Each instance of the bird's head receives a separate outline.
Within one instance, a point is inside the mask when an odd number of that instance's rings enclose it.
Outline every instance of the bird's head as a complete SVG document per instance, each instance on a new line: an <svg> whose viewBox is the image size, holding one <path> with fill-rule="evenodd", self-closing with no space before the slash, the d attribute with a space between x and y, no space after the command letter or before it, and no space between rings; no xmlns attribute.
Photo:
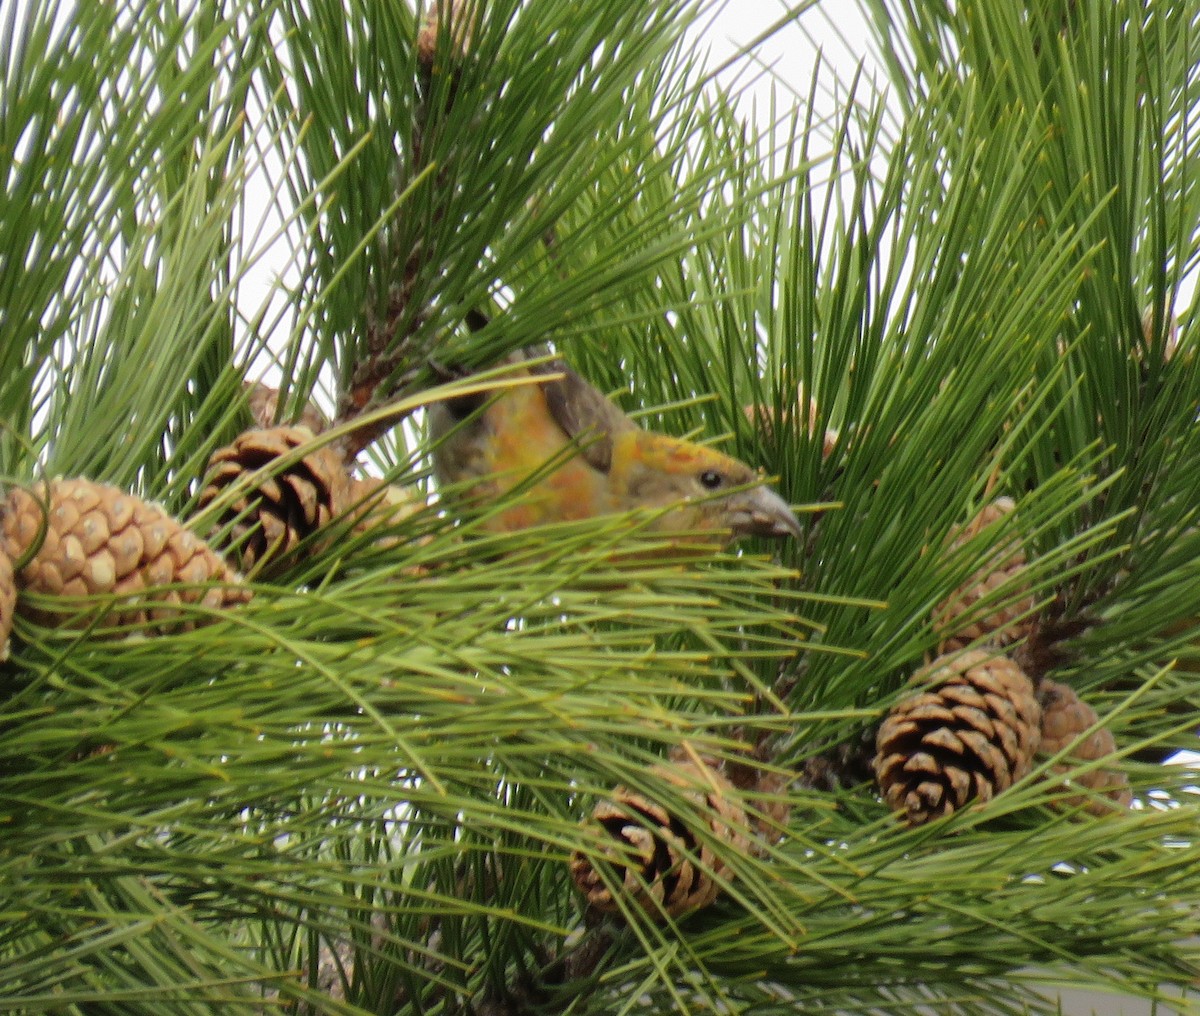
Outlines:
<svg viewBox="0 0 1200 1016"><path fill-rule="evenodd" d="M695 531L771 537L801 536L801 526L785 501L765 484L757 472L746 464L704 446L637 428L615 437L611 474L617 495L617 510L676 507L654 522L656 531Z"/></svg>

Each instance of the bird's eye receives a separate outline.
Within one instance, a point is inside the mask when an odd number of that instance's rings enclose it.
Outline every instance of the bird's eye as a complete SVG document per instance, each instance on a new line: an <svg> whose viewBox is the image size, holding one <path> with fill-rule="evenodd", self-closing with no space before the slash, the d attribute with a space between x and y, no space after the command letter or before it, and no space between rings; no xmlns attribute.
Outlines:
<svg viewBox="0 0 1200 1016"><path fill-rule="evenodd" d="M710 490L714 490L718 488L722 485L722 477L720 473L710 470L701 473L699 479L703 487Z"/></svg>

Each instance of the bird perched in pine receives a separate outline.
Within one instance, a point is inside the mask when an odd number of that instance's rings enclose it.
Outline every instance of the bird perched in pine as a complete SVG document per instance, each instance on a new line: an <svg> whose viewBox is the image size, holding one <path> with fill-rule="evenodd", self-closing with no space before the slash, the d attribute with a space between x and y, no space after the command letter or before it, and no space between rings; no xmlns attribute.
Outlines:
<svg viewBox="0 0 1200 1016"><path fill-rule="evenodd" d="M710 448L643 429L562 360L533 361L520 352L509 360L524 365L519 372L538 380L496 392L450 399L429 407L435 473L441 485L463 484L473 498L491 502L521 484L529 485L511 505L487 519L485 526L493 532L509 532L545 523L583 519L640 509L664 509L650 524L651 531L708 535L723 540L739 535L781 537L802 532L793 512L752 467Z"/></svg>

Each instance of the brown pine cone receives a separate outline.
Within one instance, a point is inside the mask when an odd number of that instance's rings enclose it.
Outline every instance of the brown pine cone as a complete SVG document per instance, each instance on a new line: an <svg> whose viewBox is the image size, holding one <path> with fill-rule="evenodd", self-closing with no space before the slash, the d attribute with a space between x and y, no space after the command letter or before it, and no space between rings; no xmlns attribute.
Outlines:
<svg viewBox="0 0 1200 1016"><path fill-rule="evenodd" d="M231 444L216 451L210 459L208 476L199 500L202 510L232 489L233 496L224 506L216 525L227 529L232 554L246 573L256 569L268 574L287 565L286 556L304 541L315 550L321 543L310 539L346 511L351 481L340 456L328 445L313 448L298 457L294 454L314 440L313 432L303 426L248 430ZM291 458L289 464L282 464L285 457Z"/></svg>
<svg viewBox="0 0 1200 1016"><path fill-rule="evenodd" d="M247 405L258 428L271 429L279 425L276 419L278 408L279 390L259 382L247 382L243 386L247 394ZM303 408L297 423L310 429L315 435L327 429L330 422L315 404L308 402Z"/></svg>
<svg viewBox="0 0 1200 1016"><path fill-rule="evenodd" d="M571 875L591 906L605 913L620 913L631 904L656 921L709 906L720 894L716 878L728 879L732 872L706 841L699 840L685 823L663 806L624 786L619 786L594 808L591 824L598 825L614 842L603 849L604 857L621 883L619 901L587 855L577 851L571 859ZM746 814L734 798L734 787L712 768L692 762L675 762L654 767L654 773L685 790L683 797L692 803L714 836L736 851L749 852Z"/></svg>
<svg viewBox="0 0 1200 1016"><path fill-rule="evenodd" d="M1077 764L1093 761L1113 755L1117 748L1115 738L1107 728L1098 727L1074 745L1065 762L1053 766L1050 771L1057 776L1067 776L1061 782L1062 787L1080 787L1085 792L1055 799L1054 805L1066 809L1082 809L1092 815L1102 816L1130 806L1132 797L1127 778L1121 771L1112 769L1093 769L1084 773L1071 773ZM1038 686L1038 696L1042 709L1041 740L1040 755L1050 757L1065 749L1098 723L1098 715L1092 707L1082 701L1069 686L1044 678Z"/></svg>
<svg viewBox="0 0 1200 1016"><path fill-rule="evenodd" d="M775 436L776 415L772 407L764 404L749 404L743 407L743 413L752 425L761 431L767 440L773 440ZM803 383L797 389L797 407L806 406L807 429L810 434L815 431L819 422L819 408L815 400L810 397L806 398ZM835 449L839 439L839 431L835 429L826 429L823 438L822 458L828 458ZM778 422L785 427L789 426L792 413L785 407L780 414Z"/></svg>
<svg viewBox="0 0 1200 1016"><path fill-rule="evenodd" d="M396 537L387 533L388 529L398 526L406 519L425 508L425 501L413 490L397 484L389 484L378 478L370 477L351 480L348 490L346 514L354 522L353 529L354 534L368 534L381 530L383 534L377 542L379 546L390 547L399 542Z"/></svg>
<svg viewBox="0 0 1200 1016"><path fill-rule="evenodd" d="M787 826L791 813L791 805L786 795L796 776L773 770L761 772L751 791L749 798L756 813L751 820L751 828L760 843L774 844L783 839L786 834L783 830Z"/></svg>
<svg viewBox="0 0 1200 1016"><path fill-rule="evenodd" d="M977 650L939 658L912 678L929 687L898 702L886 716L877 734L876 777L884 800L893 811L902 812L910 825L918 825L961 809L971 800L986 802L1028 773L1040 740L1041 712L1030 679L1010 660Z"/></svg>
<svg viewBox="0 0 1200 1016"><path fill-rule="evenodd" d="M455 61L463 61L471 47L473 22L477 15L478 5L467 0L434 0L429 9L416 41L416 51L419 64L428 74L441 69L436 66L439 33L446 30L452 33L452 44L451 55Z"/></svg>
<svg viewBox="0 0 1200 1016"><path fill-rule="evenodd" d="M1032 627L1032 619L1027 616L1036 602L1019 579L1026 566L1026 555L1018 537L1010 534L985 563L934 610L934 625L942 640L942 652L952 652L985 637L994 645L1003 646L1023 638ZM969 524L950 533L950 548L957 549L975 537L980 531L1015 510L1015 503L1011 498L1001 497L989 504ZM1009 589L1008 602L983 616L978 616L977 604L1006 583ZM1027 590L1015 599L1010 597L1023 590Z"/></svg>
<svg viewBox="0 0 1200 1016"><path fill-rule="evenodd" d="M80 479L57 479L32 491L13 490L1 508L4 551L16 563L35 545L44 521L47 525L41 545L16 576L18 590L69 598L113 594L128 597L102 617L99 626L132 625L175 621L179 604L196 604L215 609L246 602L251 594L217 554L203 541L158 507L115 487ZM18 603L18 612L49 624L61 623L62 611L35 611ZM150 588L177 584L199 586L206 583L220 583L201 588L158 590ZM84 615L74 624L89 624L92 617ZM198 622L191 619L181 625L188 629Z"/></svg>

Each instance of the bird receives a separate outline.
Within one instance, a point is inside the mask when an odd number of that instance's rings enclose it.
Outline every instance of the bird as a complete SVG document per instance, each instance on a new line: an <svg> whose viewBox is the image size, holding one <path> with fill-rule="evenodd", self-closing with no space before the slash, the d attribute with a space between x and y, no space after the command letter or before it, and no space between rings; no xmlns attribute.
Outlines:
<svg viewBox="0 0 1200 1016"><path fill-rule="evenodd" d="M560 357L542 358L522 349L508 356L516 375L530 377L530 383L433 402L427 412L435 476L442 490L450 485L475 500L490 503L523 486L511 502L482 520L483 529L499 534L545 524L602 517L639 509L653 509L647 530L687 541L728 541L742 535L776 538L802 535L800 524L788 505L753 467L709 447L643 428Z"/></svg>

